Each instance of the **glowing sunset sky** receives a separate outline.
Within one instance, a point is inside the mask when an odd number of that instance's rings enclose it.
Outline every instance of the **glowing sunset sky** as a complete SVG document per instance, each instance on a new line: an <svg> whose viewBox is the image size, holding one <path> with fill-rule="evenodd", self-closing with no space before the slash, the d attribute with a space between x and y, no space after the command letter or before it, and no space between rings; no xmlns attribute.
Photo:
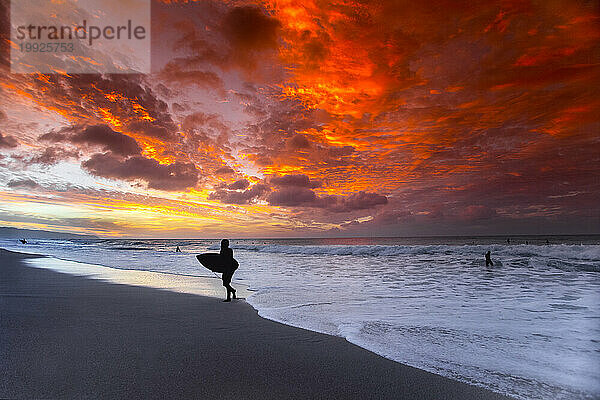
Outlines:
<svg viewBox="0 0 600 400"><path fill-rule="evenodd" d="M397 236L449 234L596 233L600 232L600 3L596 1L310 1L206 1L158 1L152 4L152 75L19 75L10 73L8 23L2 22L4 32L0 78L0 225L112 236L160 237ZM7 21L8 6L2 1L3 21Z"/></svg>

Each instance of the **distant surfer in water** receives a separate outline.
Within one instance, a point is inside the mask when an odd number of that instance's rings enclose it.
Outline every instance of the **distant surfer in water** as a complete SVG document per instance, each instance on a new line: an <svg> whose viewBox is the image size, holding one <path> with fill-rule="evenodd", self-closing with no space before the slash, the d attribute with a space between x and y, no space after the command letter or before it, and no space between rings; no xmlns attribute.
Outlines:
<svg viewBox="0 0 600 400"><path fill-rule="evenodd" d="M175 252L181 252L181 250L179 246L177 246Z"/></svg>
<svg viewBox="0 0 600 400"><path fill-rule="evenodd" d="M222 273L222 277L223 285L227 290L227 297L226 302L231 302L231 294L235 300L236 296L236 290L230 285L232 278L233 274L237 268L237 264L233 257L233 250L229 246L229 240L224 238L221 242L220 254L222 258L228 261L229 268L227 271Z"/></svg>
<svg viewBox="0 0 600 400"><path fill-rule="evenodd" d="M491 253L489 250L485 255L486 264L486 268L488 266L493 266L493 263L491 259Z"/></svg>

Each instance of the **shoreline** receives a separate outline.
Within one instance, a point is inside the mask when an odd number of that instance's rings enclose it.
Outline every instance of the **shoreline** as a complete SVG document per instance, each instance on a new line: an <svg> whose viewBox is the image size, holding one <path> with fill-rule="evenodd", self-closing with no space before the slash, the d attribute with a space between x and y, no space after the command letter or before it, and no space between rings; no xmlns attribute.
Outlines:
<svg viewBox="0 0 600 400"><path fill-rule="evenodd" d="M338 337L289 326L262 317L246 302L223 303L216 298L114 283L25 266L22 260L40 256L0 250L0 307L3 317L0 323L0 338L5 355L0 361L0 397L19 398L125 397L232 398L326 398L503 399L509 398L480 387L453 380L387 359Z"/></svg>
<svg viewBox="0 0 600 400"><path fill-rule="evenodd" d="M177 293L182 293L219 298L223 297L223 288L220 277L208 276L185 275L168 272L145 270L139 270L109 267L95 264L90 264L77 261L66 260L51 256L42 256L23 260L30 267L46 269L61 273L83 277L110 283L130 285L165 290ZM236 283L239 297L244 299L253 294L245 285Z"/></svg>

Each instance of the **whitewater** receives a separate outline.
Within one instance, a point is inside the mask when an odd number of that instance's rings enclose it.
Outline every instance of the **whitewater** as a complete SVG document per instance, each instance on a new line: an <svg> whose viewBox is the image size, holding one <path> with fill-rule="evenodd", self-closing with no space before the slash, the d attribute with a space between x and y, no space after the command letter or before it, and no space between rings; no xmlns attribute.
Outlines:
<svg viewBox="0 0 600 400"><path fill-rule="evenodd" d="M399 238L313 239L247 239L230 241L240 266L232 282L247 285L254 293L246 299L263 317L294 326L343 337L349 341L390 359L522 399L600 399L600 237L595 236L513 238L509 244L504 238ZM193 277L214 276L195 261L194 254L218 250L218 240L112 240L31 240L25 246L14 240L0 240L0 248L48 255L62 259L121 269L163 272ZM484 253L490 250L494 267L485 267ZM178 244L183 253L173 252Z"/></svg>

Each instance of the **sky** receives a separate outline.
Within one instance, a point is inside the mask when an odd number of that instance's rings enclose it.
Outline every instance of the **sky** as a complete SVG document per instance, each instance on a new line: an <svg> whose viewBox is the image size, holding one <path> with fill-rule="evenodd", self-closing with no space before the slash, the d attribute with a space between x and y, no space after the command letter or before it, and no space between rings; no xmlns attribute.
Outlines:
<svg viewBox="0 0 600 400"><path fill-rule="evenodd" d="M0 225L114 237L198 238L562 234L600 233L600 1L355 1L349 0L153 1L151 13L151 74L11 74L10 66L9 6L1 0L2 36L0 68Z"/></svg>

